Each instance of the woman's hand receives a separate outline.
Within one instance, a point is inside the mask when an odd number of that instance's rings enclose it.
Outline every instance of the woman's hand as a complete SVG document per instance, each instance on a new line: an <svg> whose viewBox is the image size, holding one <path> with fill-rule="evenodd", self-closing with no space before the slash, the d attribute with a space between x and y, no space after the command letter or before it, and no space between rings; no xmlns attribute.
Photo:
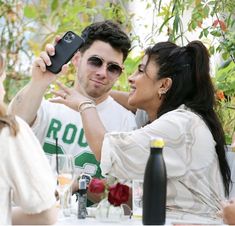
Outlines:
<svg viewBox="0 0 235 226"><path fill-rule="evenodd" d="M78 108L82 102L87 101L92 101L80 93L74 88L69 88L57 81L56 83L57 83L60 88L60 90L56 91L52 91L52 92L55 96L55 98L51 99L50 98L50 102L63 104L71 108L76 111L78 111Z"/></svg>

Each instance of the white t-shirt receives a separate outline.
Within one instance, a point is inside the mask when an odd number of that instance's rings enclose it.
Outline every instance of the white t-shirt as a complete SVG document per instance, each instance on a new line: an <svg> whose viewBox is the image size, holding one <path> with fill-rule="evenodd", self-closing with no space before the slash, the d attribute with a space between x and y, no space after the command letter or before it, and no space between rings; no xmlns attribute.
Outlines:
<svg viewBox="0 0 235 226"><path fill-rule="evenodd" d="M178 109L167 113L162 116L150 124L140 129L131 132L111 133L106 134L103 143L101 157L101 168L104 175L108 174L119 178L128 179L143 179L144 172L146 163L149 156L150 144L150 138L158 136L163 138L165 142L163 153L167 171L167 216L171 218L187 219L190 220L194 218L205 220L211 219L217 222L221 220L215 215L221 206L220 201L224 200L224 189L217 156L215 148L215 142L211 133L202 119L196 114L187 109L183 105Z"/></svg>
<svg viewBox="0 0 235 226"><path fill-rule="evenodd" d="M44 100L41 105L38 111L36 120L32 128L42 145L44 150L49 156L56 153L55 140L58 136L58 152L70 154L74 156L77 174L84 172L88 173L93 176L99 177L101 174L99 164L96 160L86 141L82 124L80 113L71 109L64 105L52 103ZM135 118L134 114L124 108L110 97L109 96L106 100L96 106L99 115L107 131L130 131L136 128Z"/></svg>
<svg viewBox="0 0 235 226"><path fill-rule="evenodd" d="M11 215L12 201L18 206L19 206L27 213L38 213L52 207L56 202L55 198L56 182L44 153L39 142L38 141L27 124L22 120L20 118L16 117L20 130L16 137L10 135L10 132L8 126L3 128L0 133L0 160L1 158L0 170L0 225L4 225L11 224Z"/></svg>

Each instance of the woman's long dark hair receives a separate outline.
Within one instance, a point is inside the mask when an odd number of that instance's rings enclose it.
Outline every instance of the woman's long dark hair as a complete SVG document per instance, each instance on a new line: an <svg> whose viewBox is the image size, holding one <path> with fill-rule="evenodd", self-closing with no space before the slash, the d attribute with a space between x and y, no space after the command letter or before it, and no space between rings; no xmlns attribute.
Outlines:
<svg viewBox="0 0 235 226"><path fill-rule="evenodd" d="M199 41L194 41L183 47L179 47L170 42L164 42L158 43L151 48L147 49L146 53L149 57L149 60L154 60L159 67L157 79L168 77L172 78L172 85L166 94L163 102L157 114L157 118L164 114L179 107L180 105L184 104L202 117L211 132L216 143L216 152L218 156L221 174L222 174L225 189L225 193L228 197L229 191L229 187L231 180L231 175L225 154L225 136L219 119L214 110L215 100L215 94L213 84L209 72L209 54L205 46Z"/></svg>

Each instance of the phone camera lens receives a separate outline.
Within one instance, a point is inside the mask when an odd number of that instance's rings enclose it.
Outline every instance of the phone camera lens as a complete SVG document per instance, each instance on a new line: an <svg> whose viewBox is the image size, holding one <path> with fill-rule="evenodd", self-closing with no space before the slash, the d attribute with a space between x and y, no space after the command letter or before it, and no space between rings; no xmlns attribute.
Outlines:
<svg viewBox="0 0 235 226"><path fill-rule="evenodd" d="M71 39L74 39L75 35L73 34L71 34Z"/></svg>
<svg viewBox="0 0 235 226"><path fill-rule="evenodd" d="M73 33L69 32L68 32L64 37L65 42L69 43L73 42L72 41L75 37L75 35Z"/></svg>

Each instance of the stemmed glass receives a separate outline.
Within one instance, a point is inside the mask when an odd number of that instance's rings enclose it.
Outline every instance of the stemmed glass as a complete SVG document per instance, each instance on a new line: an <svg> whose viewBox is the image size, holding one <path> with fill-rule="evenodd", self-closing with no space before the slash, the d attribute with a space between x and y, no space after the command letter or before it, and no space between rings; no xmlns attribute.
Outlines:
<svg viewBox="0 0 235 226"><path fill-rule="evenodd" d="M51 164L54 169L56 173L55 172L57 179L57 190L59 194L61 209L65 216L66 214L66 210L68 203L67 199L72 197L68 197L66 196L71 195L70 189L74 179L74 163L73 158L71 155L63 154L58 154L52 156Z"/></svg>

